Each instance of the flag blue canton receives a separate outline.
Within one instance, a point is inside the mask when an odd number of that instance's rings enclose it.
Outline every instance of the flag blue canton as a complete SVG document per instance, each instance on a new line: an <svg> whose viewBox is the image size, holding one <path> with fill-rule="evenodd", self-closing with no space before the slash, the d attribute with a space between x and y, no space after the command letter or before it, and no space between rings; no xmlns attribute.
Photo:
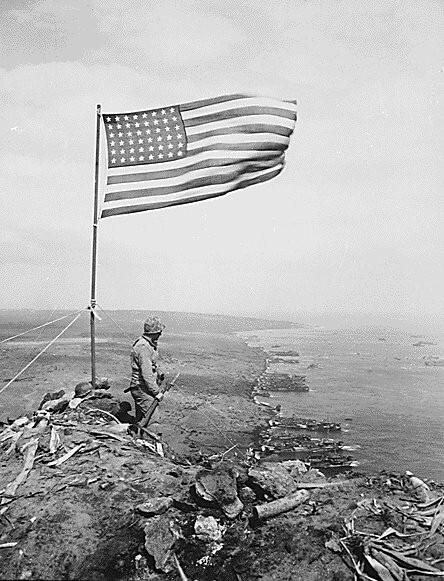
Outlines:
<svg viewBox="0 0 444 581"><path fill-rule="evenodd" d="M179 159L186 155L186 135L184 125L178 107L168 107L166 108L141 111L124 114L108 114L104 117L108 149L108 167L119 167L144 164L152 164Z"/></svg>

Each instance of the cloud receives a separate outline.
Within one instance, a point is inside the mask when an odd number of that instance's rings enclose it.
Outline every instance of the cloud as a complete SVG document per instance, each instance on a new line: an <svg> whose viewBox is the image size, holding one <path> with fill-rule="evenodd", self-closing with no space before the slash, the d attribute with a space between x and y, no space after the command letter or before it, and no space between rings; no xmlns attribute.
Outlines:
<svg viewBox="0 0 444 581"><path fill-rule="evenodd" d="M442 74L440 68L442 7L434 0L325 3L319 0L284 2L279 0L161 2L133 0L118 4L97 0L74 3L63 0L36 0L3 5L4 68L0 70L2 169L0 176L4 209L0 221L5 234L2 257L10 267L2 298L4 304L46 301L54 295L75 299L88 286L94 163L95 105L102 102L105 111L134 110L240 90L299 99L299 119L284 173L274 181L213 201L170 210L101 221L99 235L100 295L116 306L143 306L143 302L166 308L221 310L258 308L271 310L349 304L356 308L401 306L416 309L437 301L440 275L431 268L440 246L439 207L443 177L439 158L442 147ZM418 272L428 289L420 295ZM385 285L378 295L374 273Z"/></svg>

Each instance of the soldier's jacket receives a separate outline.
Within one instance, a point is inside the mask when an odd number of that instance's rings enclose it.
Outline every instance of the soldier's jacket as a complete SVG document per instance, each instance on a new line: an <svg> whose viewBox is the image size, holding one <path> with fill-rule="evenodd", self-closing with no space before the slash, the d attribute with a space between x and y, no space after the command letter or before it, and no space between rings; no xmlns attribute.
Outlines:
<svg viewBox="0 0 444 581"><path fill-rule="evenodd" d="M157 362L158 358L158 353L157 348L150 341L148 337L142 335L133 344L131 352L131 363L132 371L130 389L137 388L141 388L150 395L155 396L160 392L159 387L163 379L163 374L159 371Z"/></svg>

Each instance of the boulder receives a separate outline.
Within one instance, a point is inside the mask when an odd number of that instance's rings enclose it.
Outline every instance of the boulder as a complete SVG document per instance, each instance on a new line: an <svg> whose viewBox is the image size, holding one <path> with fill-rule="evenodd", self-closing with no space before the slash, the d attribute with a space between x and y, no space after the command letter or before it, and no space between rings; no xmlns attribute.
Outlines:
<svg viewBox="0 0 444 581"><path fill-rule="evenodd" d="M231 519L235 518L243 509L243 505L237 495L237 484L236 480L237 476L237 472L230 467L221 466L213 470L202 469L196 475L195 485L197 494L204 500L217 503L227 517Z"/></svg>
<svg viewBox="0 0 444 581"><path fill-rule="evenodd" d="M239 495L240 500L245 504L251 504L255 502L257 497L255 493L251 488L247 486L242 486L244 487L240 488Z"/></svg>
<svg viewBox="0 0 444 581"><path fill-rule="evenodd" d="M59 412L63 412L68 406L70 400L66 396L60 397L62 398L47 401L40 406L42 410L55 413Z"/></svg>
<svg viewBox="0 0 444 581"><path fill-rule="evenodd" d="M282 498L295 491L296 489L295 481L282 463L272 462L265 462L247 471L253 487L258 488L265 494L275 498Z"/></svg>
<svg viewBox="0 0 444 581"><path fill-rule="evenodd" d="M297 460L290 460L282 462L282 464L290 474L291 477L297 479L301 476L307 472L307 468L304 462Z"/></svg>
<svg viewBox="0 0 444 581"><path fill-rule="evenodd" d="M171 507L173 503L173 499L170 497L154 497L141 504L136 507L136 510L145 516L159 515L164 513Z"/></svg>
<svg viewBox="0 0 444 581"><path fill-rule="evenodd" d="M48 409L43 406L48 402L59 400L65 396L65 389L64 391L63 389L56 392L47 392L43 397L38 408L39 409Z"/></svg>
<svg viewBox="0 0 444 581"><path fill-rule="evenodd" d="M196 520L194 526L195 533L197 537L205 542L217 542L221 541L223 535L227 527L220 525L216 519L212 516L205 517L201 515L199 515Z"/></svg>
<svg viewBox="0 0 444 581"><path fill-rule="evenodd" d="M299 478L299 482L310 483L324 482L327 480L326 477L320 470L316 469L309 469L308 471Z"/></svg>
<svg viewBox="0 0 444 581"><path fill-rule="evenodd" d="M160 516L155 516L148 521L144 528L145 538L145 547L147 552L154 558L155 566L158 569L167 572L172 571L172 565L168 562L172 553L172 549L177 537L174 524L165 514Z"/></svg>
<svg viewBox="0 0 444 581"><path fill-rule="evenodd" d="M120 401L116 399L107 392L105 392L102 390L94 390L94 392L86 398L80 403L78 407L83 410L94 409L98 409L110 413L115 416L119 412L120 408Z"/></svg>

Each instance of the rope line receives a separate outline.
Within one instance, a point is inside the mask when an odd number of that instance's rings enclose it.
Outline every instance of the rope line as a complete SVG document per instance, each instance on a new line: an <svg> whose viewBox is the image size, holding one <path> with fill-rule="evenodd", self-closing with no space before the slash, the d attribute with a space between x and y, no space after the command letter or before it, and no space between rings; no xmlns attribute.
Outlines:
<svg viewBox="0 0 444 581"><path fill-rule="evenodd" d="M82 309L75 317L63 330L42 349L24 368L20 371L4 386L0 390L0 394L8 387L27 369L56 341L62 335L66 332L68 328L72 326L82 314L83 310Z"/></svg>
<svg viewBox="0 0 444 581"><path fill-rule="evenodd" d="M23 332L15 335L11 337L1 340L0 343L4 343L11 340L24 335L31 332L42 328L58 321L60 321L69 317L76 313L78 311L71 313L69 313L69 314L53 320Z"/></svg>
<svg viewBox="0 0 444 581"><path fill-rule="evenodd" d="M97 303L97 305L101 311L102 312L120 329L127 339L128 339L132 342L134 341L134 337L130 336L119 324L114 319L102 306Z"/></svg>

